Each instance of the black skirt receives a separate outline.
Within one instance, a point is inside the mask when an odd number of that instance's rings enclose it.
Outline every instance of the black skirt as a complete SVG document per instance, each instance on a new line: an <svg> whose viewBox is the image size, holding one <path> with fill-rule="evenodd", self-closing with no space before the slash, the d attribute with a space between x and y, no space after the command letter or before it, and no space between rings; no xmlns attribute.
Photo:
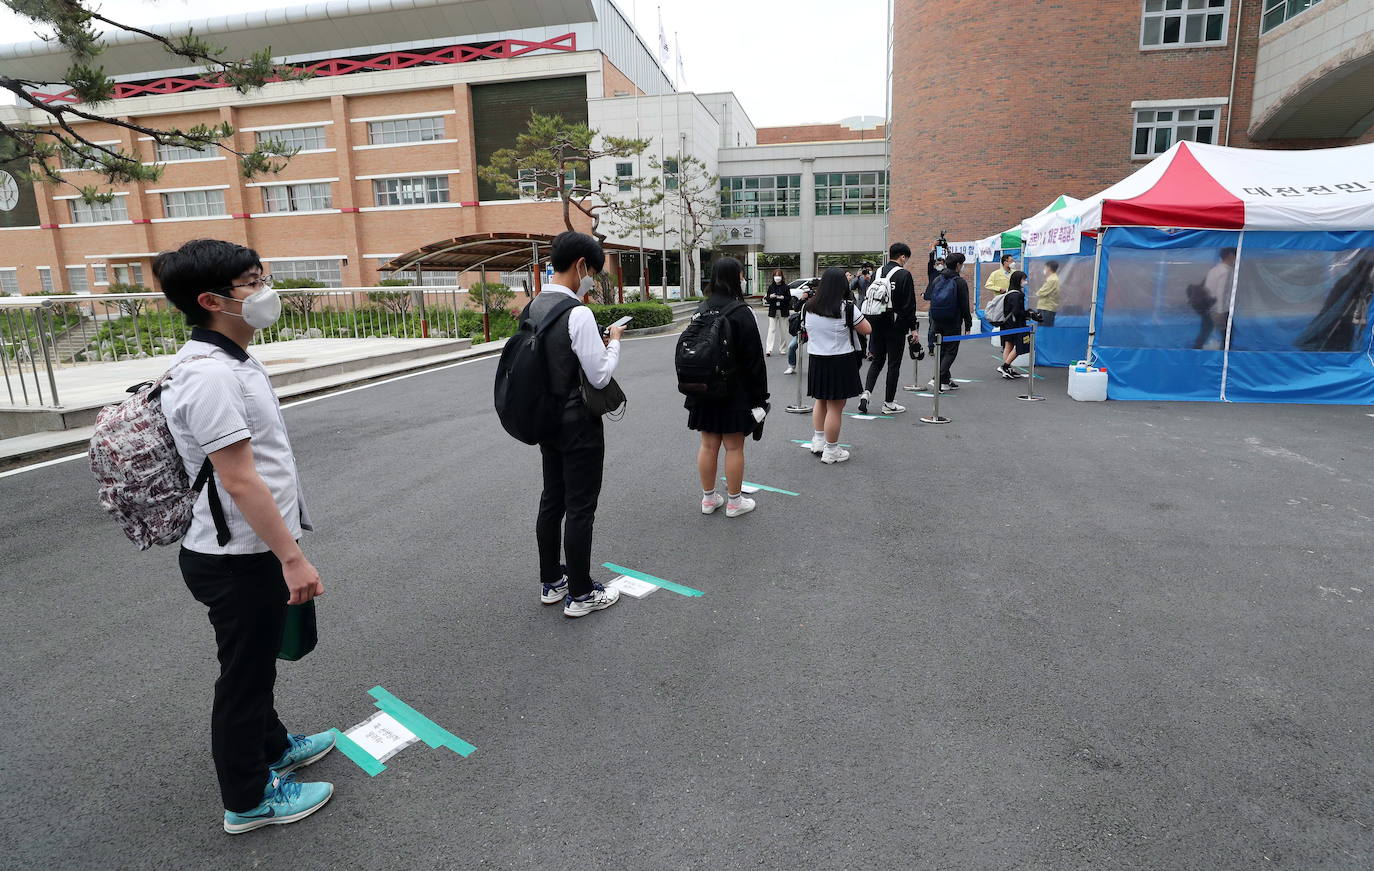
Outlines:
<svg viewBox="0 0 1374 871"><path fill-rule="evenodd" d="M686 405L689 411L688 428L702 432L719 434L750 433L755 429L756 423L750 410L733 407L728 403L714 403L699 402Z"/></svg>
<svg viewBox="0 0 1374 871"><path fill-rule="evenodd" d="M859 351L847 354L830 356L809 356L808 361L808 395L814 399L829 400L849 399L862 394L863 388L859 372L860 368Z"/></svg>

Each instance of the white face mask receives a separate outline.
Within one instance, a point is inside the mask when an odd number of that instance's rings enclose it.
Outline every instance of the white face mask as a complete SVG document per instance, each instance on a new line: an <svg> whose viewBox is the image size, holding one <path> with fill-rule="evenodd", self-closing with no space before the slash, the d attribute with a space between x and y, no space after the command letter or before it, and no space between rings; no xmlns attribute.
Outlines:
<svg viewBox="0 0 1374 871"><path fill-rule="evenodd" d="M241 301L241 314L227 311L222 312L232 316L241 317L248 325L258 329L269 327L277 321L281 312L281 302L277 291L269 285ZM227 299L237 299L221 294L214 294Z"/></svg>
<svg viewBox="0 0 1374 871"><path fill-rule="evenodd" d="M779 284L781 284L783 280L781 276L775 276L774 279L774 283Z"/></svg>
<svg viewBox="0 0 1374 871"><path fill-rule="evenodd" d="M580 278L578 293L580 296L584 296L592 291L595 286L595 281L592 275L589 273Z"/></svg>

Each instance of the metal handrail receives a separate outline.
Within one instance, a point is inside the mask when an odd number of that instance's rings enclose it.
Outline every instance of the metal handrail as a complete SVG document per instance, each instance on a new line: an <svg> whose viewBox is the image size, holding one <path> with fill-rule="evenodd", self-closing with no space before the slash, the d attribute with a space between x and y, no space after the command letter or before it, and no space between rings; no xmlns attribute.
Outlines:
<svg viewBox="0 0 1374 871"><path fill-rule="evenodd" d="M0 374L5 378L6 394L0 394L0 401L15 406L59 408L57 371L67 367L171 355L190 337L190 327L161 292L134 293L66 294L0 297ZM309 338L433 338L481 337L484 323L481 312L468 306L468 291L457 285L278 289L283 303L279 322L254 334L254 344Z"/></svg>

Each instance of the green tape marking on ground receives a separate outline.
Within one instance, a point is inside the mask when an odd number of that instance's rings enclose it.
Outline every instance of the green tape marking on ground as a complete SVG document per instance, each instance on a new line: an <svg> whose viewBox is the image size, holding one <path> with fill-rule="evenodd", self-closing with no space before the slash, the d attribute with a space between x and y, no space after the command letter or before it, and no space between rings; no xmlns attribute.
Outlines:
<svg viewBox="0 0 1374 871"><path fill-rule="evenodd" d="M655 576L640 572L607 562L602 566L617 573L653 584L688 597L700 597L705 595L702 591L659 578Z"/></svg>
<svg viewBox="0 0 1374 871"><path fill-rule="evenodd" d="M336 747L370 776L375 776L385 770L386 766L374 758L355 742L335 727L329 731L334 735Z"/></svg>
<svg viewBox="0 0 1374 871"><path fill-rule="evenodd" d="M477 750L475 746L452 734L381 687L377 686L368 691L374 698L376 707L390 715L432 748L446 747L462 756L466 757Z"/></svg>
<svg viewBox="0 0 1374 871"><path fill-rule="evenodd" d="M795 496L801 496L797 492L776 488L747 481L742 481L742 485L746 487L752 487L760 490L777 493L784 495ZM726 480L724 477L720 480Z"/></svg>

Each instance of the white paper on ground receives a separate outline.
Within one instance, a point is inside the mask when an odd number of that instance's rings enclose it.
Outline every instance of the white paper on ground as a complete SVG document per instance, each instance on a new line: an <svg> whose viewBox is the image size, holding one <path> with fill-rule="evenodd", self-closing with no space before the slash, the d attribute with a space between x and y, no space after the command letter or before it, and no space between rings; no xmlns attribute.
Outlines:
<svg viewBox="0 0 1374 871"><path fill-rule="evenodd" d="M742 485L742 493L747 494L754 494L759 492L758 486Z"/></svg>
<svg viewBox="0 0 1374 871"><path fill-rule="evenodd" d="M608 588L614 588L619 590L623 593L635 598L642 598L659 588L655 585L632 577L622 575L617 577L604 586Z"/></svg>
<svg viewBox="0 0 1374 871"><path fill-rule="evenodd" d="M876 416L872 415L853 414L851 417L857 420L874 420L878 419Z"/></svg>
<svg viewBox="0 0 1374 871"><path fill-rule="evenodd" d="M379 711L343 733L380 762L385 762L397 753L418 741L418 737L385 712Z"/></svg>

